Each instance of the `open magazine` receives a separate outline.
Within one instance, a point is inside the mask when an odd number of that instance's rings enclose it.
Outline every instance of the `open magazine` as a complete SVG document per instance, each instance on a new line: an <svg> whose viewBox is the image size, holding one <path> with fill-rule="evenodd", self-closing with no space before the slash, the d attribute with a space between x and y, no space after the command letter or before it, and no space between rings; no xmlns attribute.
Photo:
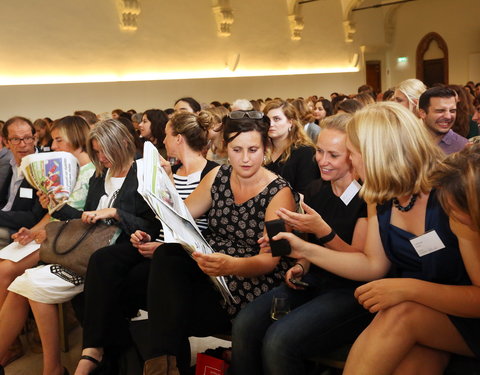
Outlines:
<svg viewBox="0 0 480 375"><path fill-rule="evenodd" d="M164 170L161 166L159 153L153 144L145 141L143 163L137 163L138 179L139 184L138 191L149 205L163 225L164 237L164 241L179 243L190 253L197 251L201 252L205 254L210 254L214 252L201 233L190 213L176 190L174 185ZM210 277L223 296L227 303L233 298L229 291L224 277L220 276L216 277Z"/></svg>
<svg viewBox="0 0 480 375"><path fill-rule="evenodd" d="M50 214L51 213L63 206L66 202L75 186L78 173L78 161L73 155L67 152L49 152L45 153L38 153L25 156L22 160L21 165L21 169L28 182L36 189L43 192L49 197L48 209Z"/></svg>

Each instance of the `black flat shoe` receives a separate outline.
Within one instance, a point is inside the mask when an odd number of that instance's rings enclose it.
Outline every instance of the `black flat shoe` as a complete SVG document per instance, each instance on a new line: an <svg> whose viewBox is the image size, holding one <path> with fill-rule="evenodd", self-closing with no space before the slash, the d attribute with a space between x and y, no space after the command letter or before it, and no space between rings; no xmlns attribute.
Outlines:
<svg viewBox="0 0 480 375"><path fill-rule="evenodd" d="M80 358L80 360L85 359L83 360L87 360L95 364L96 368L95 366L89 373L90 374L98 374L99 370L103 367L103 361L100 361L93 357L88 355L82 355ZM1 372L0 375L2 375Z"/></svg>

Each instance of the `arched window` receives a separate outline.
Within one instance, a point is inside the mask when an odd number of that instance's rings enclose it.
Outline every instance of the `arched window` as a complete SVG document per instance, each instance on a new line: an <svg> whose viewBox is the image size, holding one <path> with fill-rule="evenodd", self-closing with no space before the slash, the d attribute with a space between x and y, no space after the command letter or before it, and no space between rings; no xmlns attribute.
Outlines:
<svg viewBox="0 0 480 375"><path fill-rule="evenodd" d="M429 87L436 83L448 84L448 48L444 39L437 33L432 32L424 36L418 45L416 55L416 78L424 82Z"/></svg>

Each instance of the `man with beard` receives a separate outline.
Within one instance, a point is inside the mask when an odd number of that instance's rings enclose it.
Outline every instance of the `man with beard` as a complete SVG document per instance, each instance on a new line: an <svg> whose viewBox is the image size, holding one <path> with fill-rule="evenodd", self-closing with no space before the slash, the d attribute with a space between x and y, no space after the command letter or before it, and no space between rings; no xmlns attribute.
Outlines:
<svg viewBox="0 0 480 375"><path fill-rule="evenodd" d="M457 97L455 91L449 88L440 86L428 89L419 97L419 114L424 123L438 145L447 155L462 150L468 140L451 130L456 118Z"/></svg>

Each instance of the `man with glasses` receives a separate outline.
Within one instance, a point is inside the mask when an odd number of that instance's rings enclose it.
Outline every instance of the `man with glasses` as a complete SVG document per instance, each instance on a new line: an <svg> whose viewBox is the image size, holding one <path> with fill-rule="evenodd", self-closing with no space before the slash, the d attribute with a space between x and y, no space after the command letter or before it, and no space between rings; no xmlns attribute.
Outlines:
<svg viewBox="0 0 480 375"><path fill-rule="evenodd" d="M21 160L26 156L35 153L35 130L30 120L22 117L13 117L6 122L2 130L2 135L7 148L11 151L13 157L10 163L11 168L4 185L3 191L0 192L0 238L0 249L12 241L10 236L22 227L29 228L33 226L43 217L46 212L40 205L36 192L24 177L20 169Z"/></svg>

